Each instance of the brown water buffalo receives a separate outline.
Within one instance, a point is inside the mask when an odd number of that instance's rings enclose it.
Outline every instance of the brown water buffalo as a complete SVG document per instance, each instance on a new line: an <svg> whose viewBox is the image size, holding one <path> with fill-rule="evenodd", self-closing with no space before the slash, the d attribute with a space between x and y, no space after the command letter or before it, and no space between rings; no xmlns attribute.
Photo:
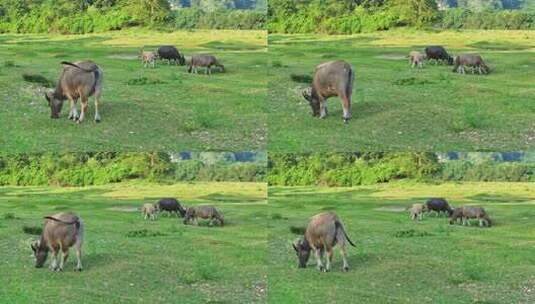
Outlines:
<svg viewBox="0 0 535 304"><path fill-rule="evenodd" d="M151 51L142 51L141 54L142 65L146 68L147 67L152 66L152 68L155 68L155 63L157 56L157 54Z"/></svg>
<svg viewBox="0 0 535 304"><path fill-rule="evenodd" d="M458 73L465 74L465 67L472 67L472 74L476 69L479 74L488 74L490 70L483 60L479 54L462 54L455 57L454 62L454 66L453 71Z"/></svg>
<svg viewBox="0 0 535 304"><path fill-rule="evenodd" d="M98 107L101 94L103 78L103 72L101 68L92 61L80 61L73 63L63 61L64 68L55 90L46 92L45 96L51 109L51 118L58 118L62 108L64 100L69 99L70 103L70 110L68 118L80 123L84 120L88 107L88 100L90 96L94 96L95 100L95 121L100 123L101 119L98 111ZM81 98L81 113L79 117L76 107L76 101Z"/></svg>
<svg viewBox="0 0 535 304"><path fill-rule="evenodd" d="M143 216L145 220L150 218L151 220L155 220L158 209L157 205L156 205L148 203L142 205L141 210L142 216Z"/></svg>
<svg viewBox="0 0 535 304"><path fill-rule="evenodd" d="M423 68L424 61L426 57L425 55L417 51L411 51L409 54L409 63L413 69L414 67Z"/></svg>
<svg viewBox="0 0 535 304"><path fill-rule="evenodd" d="M409 212L409 214L411 219L414 220L419 219L417 220L422 220L423 216L423 212L427 210L427 206L423 204L414 204L410 207Z"/></svg>
<svg viewBox="0 0 535 304"><path fill-rule="evenodd" d="M326 272L330 270L333 254L333 249L337 244L340 249L343 261L342 271L349 271L349 266L347 261L346 242L355 247L354 243L350 240L340 219L334 212L324 212L316 215L312 217L306 229L304 237L292 245L297 255L299 268L305 268L307 264L311 251L313 250L316 258L318 270ZM324 267L322 260L324 252L328 253Z"/></svg>
<svg viewBox="0 0 535 304"><path fill-rule="evenodd" d="M330 61L316 66L312 84L313 85L302 92L303 96L309 103L314 117L326 118L327 112L327 107L326 102L329 97L337 96L342 100L343 112L343 119L346 123L351 117L351 99L353 86L355 75L353 67L347 62L339 60L340 61Z"/></svg>
<svg viewBox="0 0 535 304"><path fill-rule="evenodd" d="M197 219L200 218L205 219L209 219L211 225L215 221L219 222L220 226L224 226L224 219L222 215L215 207L207 205L200 205L196 206L187 208L185 217L183 221L185 225L192 221L197 225L198 225Z"/></svg>
<svg viewBox="0 0 535 304"><path fill-rule="evenodd" d="M479 226L485 226L490 227L492 224L492 222L486 211L481 207L477 207L463 206L455 209L451 215L450 224L456 223L458 219L461 219L463 225L470 225L469 219L474 219L474 218L479 220Z"/></svg>
<svg viewBox="0 0 535 304"><path fill-rule="evenodd" d="M425 48L425 50L426 56L428 60L434 60L436 64L437 63L447 63L448 65L452 65L453 63L453 59L447 52L444 47L440 46L429 46Z"/></svg>
<svg viewBox="0 0 535 304"><path fill-rule="evenodd" d="M63 271L64 265L68 257L69 248L74 246L76 251L77 263L75 271L82 271L81 255L82 253L81 249L83 241L84 230L84 226L81 218L72 213L65 213L61 212L50 216L46 216L43 231L39 240L31 245L33 251L36 259L35 267L41 268L46 261L49 251L52 251L52 261L49 268L54 271ZM58 266L57 258L60 251L63 253Z"/></svg>
<svg viewBox="0 0 535 304"><path fill-rule="evenodd" d="M206 54L200 54L192 56L192 57L189 64L188 71L190 73L195 72L193 73L198 73L197 68L200 67L205 67L206 69L206 74L211 74L212 72L212 66L215 66L220 68L221 72L224 72L225 70L223 65L219 63L219 62L215 56Z"/></svg>

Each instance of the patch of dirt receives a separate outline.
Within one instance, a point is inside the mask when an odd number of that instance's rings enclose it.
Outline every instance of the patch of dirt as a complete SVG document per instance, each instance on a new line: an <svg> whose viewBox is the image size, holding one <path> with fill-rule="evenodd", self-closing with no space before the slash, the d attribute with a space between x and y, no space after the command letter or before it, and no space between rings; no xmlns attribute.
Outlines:
<svg viewBox="0 0 535 304"><path fill-rule="evenodd" d="M108 208L108 210L124 212L138 212L139 210L139 208L137 207L121 207L118 206L114 207Z"/></svg>
<svg viewBox="0 0 535 304"><path fill-rule="evenodd" d="M109 55L108 58L116 59L127 60L136 60L138 59L138 55L126 54L115 54L113 55Z"/></svg>
<svg viewBox="0 0 535 304"><path fill-rule="evenodd" d="M393 54L385 54L383 55L376 56L374 57L380 59L395 60L404 60L408 59L407 55Z"/></svg>
<svg viewBox="0 0 535 304"><path fill-rule="evenodd" d="M387 206L383 207L375 208L374 210L380 211L393 212L404 212L407 210L405 206Z"/></svg>

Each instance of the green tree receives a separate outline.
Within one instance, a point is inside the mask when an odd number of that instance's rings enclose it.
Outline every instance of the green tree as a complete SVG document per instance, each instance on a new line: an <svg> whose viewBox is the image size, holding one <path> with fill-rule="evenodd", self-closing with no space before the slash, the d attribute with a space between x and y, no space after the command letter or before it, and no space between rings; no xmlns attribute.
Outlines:
<svg viewBox="0 0 535 304"><path fill-rule="evenodd" d="M434 20L437 16L438 10L435 0L390 0L390 7L393 12L399 16L399 20L401 24L414 26L418 27L422 27L428 24Z"/></svg>

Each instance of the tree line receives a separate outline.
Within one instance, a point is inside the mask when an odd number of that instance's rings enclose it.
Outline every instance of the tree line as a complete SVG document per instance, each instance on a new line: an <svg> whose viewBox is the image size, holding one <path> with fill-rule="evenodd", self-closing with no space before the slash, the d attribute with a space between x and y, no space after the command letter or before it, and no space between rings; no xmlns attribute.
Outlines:
<svg viewBox="0 0 535 304"><path fill-rule="evenodd" d="M164 0L0 0L0 33L52 33L77 34L118 30L130 27L147 27L164 30L181 29L265 29L266 14L262 6L264 0L260 0L257 7L257 1L233 0L224 1L214 0L190 0L186 6Z"/></svg>
<svg viewBox="0 0 535 304"><path fill-rule="evenodd" d="M217 181L264 182L266 177L266 155L254 153L181 153L148 152L143 153L101 152L94 153L50 153L28 154L0 154L0 186L36 186L40 185L61 186L82 186L107 184L139 179L155 182Z"/></svg>
<svg viewBox="0 0 535 304"><path fill-rule="evenodd" d="M456 29L535 29L535 1L505 0L459 0L455 1L433 0L270 0L268 11L268 31L276 33L310 33L347 34L385 30L397 27ZM515 9L503 10L504 7L517 7L523 9Z"/></svg>
<svg viewBox="0 0 535 304"><path fill-rule="evenodd" d="M300 185L345 186L353 186L392 182L400 180L410 180L426 182L447 181L492 181L515 182L535 182L535 154L529 154L511 158L514 161L504 161L509 156L498 153L460 153L453 155L441 153L384 153L372 152L370 153L322 153L300 154L286 154L270 153L268 160L268 184L273 185L295 186Z"/></svg>

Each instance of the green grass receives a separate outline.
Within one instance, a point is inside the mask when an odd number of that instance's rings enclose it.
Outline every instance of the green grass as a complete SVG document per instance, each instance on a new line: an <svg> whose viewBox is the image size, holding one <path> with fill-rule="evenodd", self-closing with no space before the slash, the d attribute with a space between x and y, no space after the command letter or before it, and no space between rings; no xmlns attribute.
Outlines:
<svg viewBox="0 0 535 304"><path fill-rule="evenodd" d="M270 213L284 216L269 221L268 230L269 237L268 302L273 303L533 303L535 299L535 195L532 184L522 183L472 183L435 185L407 183L395 183L386 185L346 188L290 187L269 187ZM290 243L298 237L296 227L305 227L310 216L327 210L336 212L341 218L349 235L358 247L348 249L350 269L348 273L341 272L341 258L336 248L333 267L330 273L320 273L315 267L315 262L312 257L306 269L297 269L297 259ZM449 224L446 217L426 217L420 222L412 222L404 208L412 203L419 202L430 196L444 196L455 206L467 204L484 206L494 221L492 228L467 227Z"/></svg>
<svg viewBox="0 0 535 304"><path fill-rule="evenodd" d="M0 187L0 255L2 259L2 271L0 277L0 303L48 303L60 301L64 303L102 303L103 298L110 303L217 303L264 303L266 295L266 224L267 209L265 184L255 183L201 183L162 185L135 182L126 184L81 188L21 187ZM30 245L43 221L41 217L68 210L77 212L83 219L86 226L83 262L85 271L78 273L73 271L75 258L73 249L63 273L54 273L45 268L35 269ZM163 216L153 222L143 220L137 208L144 202L152 202L163 196L176 197L186 205L213 204L224 214L226 222L224 227L209 227L201 220L199 226L183 225L181 219Z"/></svg>
<svg viewBox="0 0 535 304"><path fill-rule="evenodd" d="M535 53L535 33L531 31L447 31L438 33L397 30L384 32L346 36L304 35L269 35L270 63L268 88L269 151L320 151L391 150L466 151L485 150L492 151L533 149L535 145L535 125L533 119L535 112L535 68L533 60ZM308 85L301 80L310 78L317 64L334 59L343 59L352 64L357 72L353 93L353 119L345 126L342 121L342 108L339 98L333 98L328 101L329 115L325 120L313 119L308 103L302 98L300 91ZM411 50L423 50L425 45L442 44L454 55L463 52L479 52L492 68L491 74L486 76L454 74L451 66L436 66L427 64L423 70L411 69L406 57Z"/></svg>
<svg viewBox="0 0 535 304"><path fill-rule="evenodd" d="M260 31L184 31L165 33L135 29L125 31L85 35L0 35L0 79L2 111L0 111L0 141L3 151L20 152L55 151L59 150L80 151L212 150L257 150L265 148L266 134L266 82L265 71L267 67L266 34ZM93 123L94 107L92 98L89 105L89 115L83 125L77 125L67 119L68 101L64 106L60 120L52 120L44 95L46 88L56 83L62 70L61 61L75 61L91 59L101 66L104 71L104 87L100 113L103 121L99 124ZM211 76L188 74L185 66L170 66L159 61L155 69L143 68L137 56L143 46L148 51L165 44L176 45L188 58L195 53L211 53L217 56L227 69L227 73L215 73Z"/></svg>

